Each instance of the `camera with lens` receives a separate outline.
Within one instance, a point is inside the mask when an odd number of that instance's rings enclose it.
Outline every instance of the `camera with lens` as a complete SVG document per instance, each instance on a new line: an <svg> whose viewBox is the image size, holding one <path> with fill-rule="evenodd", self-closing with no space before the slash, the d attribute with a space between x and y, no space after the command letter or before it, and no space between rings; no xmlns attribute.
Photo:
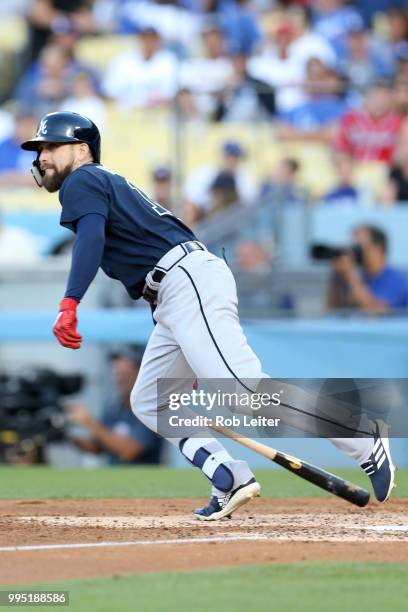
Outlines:
<svg viewBox="0 0 408 612"><path fill-rule="evenodd" d="M351 255L354 259L356 265L362 265L363 261L363 250L361 246L357 244L344 247L340 247L327 244L318 243L311 246L310 253L311 258L316 261L330 261L344 255Z"/></svg>
<svg viewBox="0 0 408 612"><path fill-rule="evenodd" d="M49 443L62 441L65 436L66 421L61 397L79 392L83 385L83 377L78 374L62 375L49 369L36 368L19 375L12 375L0 372L0 461L8 461L8 455L16 456L31 452L40 456L44 447Z"/></svg>

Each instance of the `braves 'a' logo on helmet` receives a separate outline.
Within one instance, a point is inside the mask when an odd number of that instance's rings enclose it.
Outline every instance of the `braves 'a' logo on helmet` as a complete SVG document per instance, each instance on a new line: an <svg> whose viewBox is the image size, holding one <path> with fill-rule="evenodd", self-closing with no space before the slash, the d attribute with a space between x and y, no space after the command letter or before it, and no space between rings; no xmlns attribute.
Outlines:
<svg viewBox="0 0 408 612"><path fill-rule="evenodd" d="M47 134L48 129L47 122L48 124L48 120L46 119L42 119L44 120L41 120L38 128L37 135L42 135Z"/></svg>

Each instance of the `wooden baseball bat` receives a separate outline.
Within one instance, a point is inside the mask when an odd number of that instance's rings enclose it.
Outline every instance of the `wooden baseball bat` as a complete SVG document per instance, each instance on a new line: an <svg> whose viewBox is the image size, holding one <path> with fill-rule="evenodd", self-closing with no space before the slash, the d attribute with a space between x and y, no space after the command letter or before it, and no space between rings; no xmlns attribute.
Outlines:
<svg viewBox="0 0 408 612"><path fill-rule="evenodd" d="M213 425L211 428L216 431L267 458L300 477L306 480L328 492L362 508L367 505L370 497L369 492L365 489L310 463L284 453L252 439L243 436L234 431L222 426L217 426Z"/></svg>

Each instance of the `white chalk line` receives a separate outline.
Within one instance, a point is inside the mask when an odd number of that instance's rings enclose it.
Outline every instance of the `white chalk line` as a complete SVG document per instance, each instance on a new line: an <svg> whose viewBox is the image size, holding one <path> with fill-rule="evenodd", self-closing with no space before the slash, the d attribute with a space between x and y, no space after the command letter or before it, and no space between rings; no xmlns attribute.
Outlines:
<svg viewBox="0 0 408 612"><path fill-rule="evenodd" d="M197 518L192 516L169 515L163 516L118 516L26 516L16 517L16 521L27 524L40 524L46 526L56 527L65 526L81 528L85 528L132 529L180 528L197 527ZM332 513L319 513L315 515L308 513L291 514L283 513L275 513L273 514L262 514L249 524L263 532L267 529L279 529L283 528L287 530L303 527L315 530L317 520L332 522ZM401 517L383 516L381 522L373 525L373 516L361 516L355 525L355 517L343 515L342 520L336 523L336 528L359 530L390 531L408 532L408 514ZM245 528L248 524L248 519L239 517L233 521L235 526Z"/></svg>
<svg viewBox="0 0 408 612"><path fill-rule="evenodd" d="M28 545L0 547L0 552L29 551L46 550L69 549L94 548L104 547L127 546L143 546L166 545L182 544L203 543L219 542L240 541L256 541L269 539L267 535L259 534L254 534L250 535L215 537L181 538L177 539L155 540L119 541L89 543L52 544L36 545Z"/></svg>
<svg viewBox="0 0 408 612"><path fill-rule="evenodd" d="M47 550L74 549L114 547L133 546L153 546L162 545L216 543L220 543L246 541L274 541L269 534L252 534L248 535L230 535L211 537L181 538L175 539L151 540L119 541L110 541L83 543L53 544L35 545L6 546L0 547L0 552L36 551ZM408 526L394 525L387 525L381 526L375 525L373 526L347 526L348 529L357 529L366 531L389 532L408 532ZM275 541L288 541L289 538L281 536L274 537ZM303 536L293 537L293 541L305 541ZM335 539L326 541L343 541ZM306 541L314 541L313 537ZM317 538L316 541L321 541L321 538Z"/></svg>
<svg viewBox="0 0 408 612"><path fill-rule="evenodd" d="M405 526L399 525L384 525L362 526L358 526L354 525L352 526L348 526L348 528L363 530L375 531L382 532L394 531L401 532L408 532L408 526L404 525Z"/></svg>

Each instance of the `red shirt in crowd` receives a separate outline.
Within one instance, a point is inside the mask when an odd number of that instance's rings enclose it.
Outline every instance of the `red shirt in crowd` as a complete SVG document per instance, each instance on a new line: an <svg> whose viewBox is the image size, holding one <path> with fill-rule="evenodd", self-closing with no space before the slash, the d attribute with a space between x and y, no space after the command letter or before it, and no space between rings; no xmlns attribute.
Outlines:
<svg viewBox="0 0 408 612"><path fill-rule="evenodd" d="M374 117L365 110L358 110L346 113L340 123L339 132L335 144L336 148L349 154L356 159L363 161L381 161L389 163L392 159L398 136L402 126L403 116L393 111L381 117Z"/></svg>

